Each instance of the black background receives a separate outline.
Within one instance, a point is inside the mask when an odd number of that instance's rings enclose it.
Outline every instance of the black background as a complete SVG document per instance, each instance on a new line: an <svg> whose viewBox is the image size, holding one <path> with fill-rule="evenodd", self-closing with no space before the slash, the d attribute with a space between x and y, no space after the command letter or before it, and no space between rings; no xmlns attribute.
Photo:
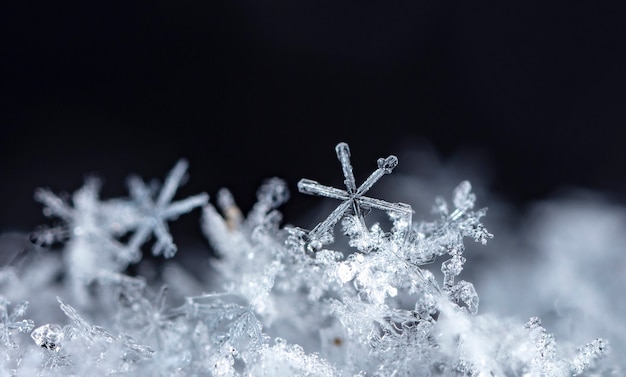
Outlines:
<svg viewBox="0 0 626 377"><path fill-rule="evenodd" d="M340 185L342 177L333 149L339 140L350 143L356 173L369 174L377 157L388 156L411 141L429 143L444 160L460 150L476 150L489 161L492 176L489 189L519 205L548 196L563 186L587 187L624 201L626 184L623 128L626 123L626 12L622 1L325 1L251 1L247 0L167 1L14 2L2 6L0 177L0 230L29 231L42 222L41 206L32 199L37 186L70 193L81 186L86 173L104 177L103 197L126 194L124 179L130 172L161 180L180 156L190 161L190 179L178 197L205 191L213 196L220 187L230 188L244 208L253 204L255 191L264 178L276 176L286 179L294 193L296 182L303 177ZM305 209L296 199L284 209L293 216Z"/></svg>

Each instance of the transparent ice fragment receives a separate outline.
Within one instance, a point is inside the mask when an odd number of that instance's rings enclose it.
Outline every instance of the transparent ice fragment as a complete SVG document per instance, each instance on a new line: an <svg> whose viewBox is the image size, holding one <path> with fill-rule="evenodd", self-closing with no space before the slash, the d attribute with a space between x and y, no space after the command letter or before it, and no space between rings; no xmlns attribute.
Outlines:
<svg viewBox="0 0 626 377"><path fill-rule="evenodd" d="M90 345L93 345L98 342L111 343L116 340L116 337L107 330L100 326L90 324L71 306L67 304L59 297L57 297L57 301L59 302L61 310L65 313L65 315L71 319L73 323L71 326L72 334L80 337Z"/></svg>
<svg viewBox="0 0 626 377"><path fill-rule="evenodd" d="M36 345L54 352L58 352L62 348L62 344L65 337L65 333L63 328L57 324L46 324L37 328L31 333L31 337Z"/></svg>
<svg viewBox="0 0 626 377"><path fill-rule="evenodd" d="M471 314L477 314L478 311L479 299L478 295L472 283L465 281L461 280L455 285L448 289L448 293L453 302L463 309L467 310Z"/></svg>
<svg viewBox="0 0 626 377"><path fill-rule="evenodd" d="M451 287L454 285L454 281L455 277L459 275L463 269L463 266L466 260L467 259L459 255L455 255L450 259L443 262L441 266L441 270L444 275L444 279L443 283L444 287Z"/></svg>
<svg viewBox="0 0 626 377"><path fill-rule="evenodd" d="M143 360L152 358L156 351L150 347L142 344L138 344L136 339L130 335L124 334L120 334L116 340L119 340L123 346L125 350L121 358L126 362L138 362Z"/></svg>

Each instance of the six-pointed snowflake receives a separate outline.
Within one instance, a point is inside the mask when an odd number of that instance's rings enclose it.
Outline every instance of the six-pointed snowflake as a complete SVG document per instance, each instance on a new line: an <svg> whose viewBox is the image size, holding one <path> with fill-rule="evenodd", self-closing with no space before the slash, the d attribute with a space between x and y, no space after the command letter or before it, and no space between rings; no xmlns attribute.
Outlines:
<svg viewBox="0 0 626 377"><path fill-rule="evenodd" d="M413 212L411 207L404 203L392 203L365 196L365 194L383 175L391 173L398 163L397 157L393 155L377 160L377 169L357 188L350 161L350 152L348 144L341 142L335 148L339 160L342 166L343 173L345 178L344 182L347 189L343 190L321 184L316 181L308 179L301 179L298 183L298 188L300 192L307 194L327 197L340 200L343 202L323 221L306 234L305 238L311 250L317 250L333 240L332 233L335 225L340 219L349 214L354 215L361 231L367 231L364 216L372 208L394 213L410 220Z"/></svg>

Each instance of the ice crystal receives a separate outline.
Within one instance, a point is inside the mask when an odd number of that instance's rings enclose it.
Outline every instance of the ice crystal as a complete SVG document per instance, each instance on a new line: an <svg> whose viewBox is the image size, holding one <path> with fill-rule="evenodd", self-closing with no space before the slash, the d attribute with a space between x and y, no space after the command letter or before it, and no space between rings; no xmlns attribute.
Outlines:
<svg viewBox="0 0 626 377"><path fill-rule="evenodd" d="M412 215L412 210L409 205L402 203L391 203L381 200L363 196L383 175L391 173L398 163L397 157L392 155L385 158L377 159L377 169L357 188L350 160L350 151L347 143L339 143L336 147L336 154L341 164L345 180L344 180L347 190L343 190L323 185L310 179L301 179L298 183L298 188L300 192L311 195L323 196L335 199L342 200L341 204L324 220L307 233L306 237L310 248L315 251L333 240L332 232L335 225L339 220L348 214L353 215L351 223L347 226L349 232L361 234L367 233L367 227L365 223L364 216L370 209L374 208L398 214L407 219Z"/></svg>
<svg viewBox="0 0 626 377"><path fill-rule="evenodd" d="M17 343L13 341L12 336L13 331L22 332L22 333L29 332L34 326L34 322L29 319L17 320L24 315L28 306L27 300L19 305L11 311L9 307L10 303L6 298L0 296L0 339L5 347L9 347L14 348L19 347Z"/></svg>
<svg viewBox="0 0 626 377"><path fill-rule="evenodd" d="M138 176L131 176L128 181L132 197L137 205L142 218L139 225L129 243L130 250L135 250L148 239L151 231L157 239L152 249L154 255L163 255L166 259L174 256L177 250L167 227L167 221L176 219L181 215L207 203L209 197L205 194L199 194L177 202L171 202L185 174L188 164L186 160L180 160L168 175L155 202L152 196L152 192Z"/></svg>
<svg viewBox="0 0 626 377"><path fill-rule="evenodd" d="M574 376L582 374L594 364L596 360L602 357L607 348L606 340L599 338L579 348L577 354L571 362L571 369Z"/></svg>
<svg viewBox="0 0 626 377"><path fill-rule="evenodd" d="M152 251L154 255L163 254L167 259L176 253L176 247L168 230L166 222L208 202L208 196L203 193L171 204L177 188L181 183L187 168L187 162L181 159L169 174L156 200L152 198L154 192L144 184L142 180L136 176L131 176L128 181L131 198L115 199L103 201L99 198L100 181L91 177L83 187L72 195L73 207L47 189L38 189L34 197L45 205L44 214L58 217L64 221L67 231L63 232L58 230L52 234L49 230L35 233L35 239L43 241L59 240L56 236L68 234L64 251L64 259L76 294L80 299L81 305L85 305L89 300L84 286L98 280L116 279L113 275L120 273L130 264L138 263L141 258L141 246L149 239L151 231L157 236ZM125 245L120 239L128 234L132 234Z"/></svg>
<svg viewBox="0 0 626 377"><path fill-rule="evenodd" d="M65 336L63 329L60 325L56 324L46 324L39 327L32 332L31 336L35 344L46 349L57 352L61 349L63 340Z"/></svg>
<svg viewBox="0 0 626 377"><path fill-rule="evenodd" d="M441 197L435 198L432 219L414 220L412 205L364 196L382 176L392 172L399 160L394 156L379 159L376 170L359 186L355 182L347 143L339 143L335 149L345 178L345 191L303 178L297 185L300 192L341 200L337 208L310 231L284 223L279 208L289 200L288 184L277 177L264 181L257 192L257 202L244 215L228 188L219 189L212 204L205 193L172 202L177 187L183 182L188 163L179 160L162 185L146 183L136 176L128 178L129 198L99 199L99 180L91 179L71 197L71 203L47 190L38 190L35 197L44 204L44 213L61 219L65 224L37 231L38 257L17 266L7 265L0 270L0 313L5 357L0 360L1 374L11 376L265 376L351 376L538 377L622 375L620 367L603 364L609 352L607 339L592 338L579 347L550 333L536 315L526 322L479 311L479 292L468 279L465 269L474 256L464 247L467 237L481 246L493 237L482 222L486 209L474 210L477 200L469 181L462 181L452 192L451 205ZM204 277L199 279L172 262L177 249L166 223L202 205L201 228L213 252ZM142 257L141 247L154 235L153 254L166 257L160 275ZM27 302L11 309L8 297L34 298L36 320L19 320L25 313ZM392 227L365 221L365 216L372 208L385 212ZM348 240L346 247L333 242L337 223ZM40 246L61 241L62 253L49 252ZM137 271L151 271L149 278L127 271L129 264L138 264Z"/></svg>

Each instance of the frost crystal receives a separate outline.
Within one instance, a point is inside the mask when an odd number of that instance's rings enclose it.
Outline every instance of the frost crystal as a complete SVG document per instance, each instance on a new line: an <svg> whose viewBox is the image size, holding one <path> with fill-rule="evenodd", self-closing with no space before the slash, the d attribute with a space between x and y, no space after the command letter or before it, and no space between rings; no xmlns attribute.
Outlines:
<svg viewBox="0 0 626 377"><path fill-rule="evenodd" d="M601 339L596 339L591 342L579 348L577 354L571 362L572 375L577 376L581 374L591 367L595 362L597 360L601 358L608 348L605 340Z"/></svg>
<svg viewBox="0 0 626 377"><path fill-rule="evenodd" d="M52 351L58 352L61 348L63 339L65 335L63 329L60 325L56 324L46 324L35 329L31 334L31 336L36 345Z"/></svg>
<svg viewBox="0 0 626 377"><path fill-rule="evenodd" d="M16 308L11 311L9 309L10 302L0 295L0 339L4 345L4 346L12 348L17 348L18 344L14 342L11 335L14 330L24 333L30 331L34 326L34 322L28 319L18 320L18 318L23 316L28 306L28 301L24 302Z"/></svg>
<svg viewBox="0 0 626 377"><path fill-rule="evenodd" d="M100 181L91 177L83 187L72 195L73 207L47 189L36 190L35 198L45 205L44 214L61 218L66 224L67 232L57 232L52 234L68 234L70 238L66 242L64 258L73 287L81 305L85 305L90 301L86 286L96 281L104 281L119 279L115 275L120 273L130 264L139 262L141 258L141 247L154 232L156 239L152 251L154 255L162 254L168 259L176 253L176 247L169 232L166 222L208 202L208 194L199 194L183 200L171 203L177 188L181 183L187 168L187 162L181 159L169 174L156 200L152 198L154 190L147 187L140 178L133 176L129 177L128 184L131 194L131 199L114 199L101 202L99 195ZM35 239L49 241L56 240L49 230L36 235ZM122 237L130 234L130 240L125 244L121 241Z"/></svg>
<svg viewBox="0 0 626 377"><path fill-rule="evenodd" d="M138 205L142 219L129 244L130 249L136 249L147 240L151 231L155 235L157 240L152 249L153 255L163 255L166 259L174 256L177 250L167 227L167 220L176 219L181 215L207 203L209 197L205 194L199 194L177 202L171 202L185 174L188 164L185 160L180 160L169 174L156 200L152 200L152 192L138 176L131 176L128 181L132 197Z"/></svg>
<svg viewBox="0 0 626 377"><path fill-rule="evenodd" d="M625 375L619 365L605 363L610 354L606 339L592 337L573 344L550 333L537 316L526 322L479 311L479 295L466 268L475 256L465 245L467 237L480 246L493 237L481 222L487 209L474 209L477 199L469 182L463 180L452 192L451 204L439 196L433 205L434 219L413 220L413 207L364 196L375 183L399 163L394 155L378 161L378 168L358 187L354 179L348 145L340 142L335 149L345 178L346 190L329 187L304 178L298 185L300 192L341 200L339 207L310 231L283 223L279 208L290 198L287 183L277 177L263 181L257 192L257 201L248 213L242 213L228 188L218 190L214 206L203 193L178 201L172 201L186 174L187 162L181 159L162 184L147 184L135 175L127 179L131 197L106 200L99 199L99 180L91 179L68 200L42 188L36 194L47 215L60 218L65 223L37 232L31 258L0 268L0 335L4 352L0 362L0 376L154 376L279 377L283 376L548 377ZM166 223L202 205L201 228L213 253L200 277L172 261L177 249ZM156 269L152 261L142 261L141 247L154 236L153 255L164 255L163 265ZM365 216L370 209L384 210L391 224L390 230L378 223L366 225ZM337 222L347 238L349 248L333 242ZM61 241L64 245L61 253L41 247ZM22 320L29 298L33 320ZM9 300L24 303L11 308Z"/></svg>
<svg viewBox="0 0 626 377"><path fill-rule="evenodd" d="M367 232L367 227L364 220L364 215L372 208L378 209L400 215L409 220L412 215L412 210L409 205L402 203L390 203L385 201L363 196L383 175L391 173L398 163L397 157L392 155L385 158L377 159L377 169L357 188L350 161L350 151L347 143L339 143L335 149L343 171L347 191L323 185L315 181L307 179L301 179L298 183L298 188L300 192L311 195L316 195L341 200L342 202L327 218L307 233L307 240L312 250L318 250L325 244L332 242L332 232L335 225L340 219L350 213L354 216L348 231L356 233L361 232Z"/></svg>

